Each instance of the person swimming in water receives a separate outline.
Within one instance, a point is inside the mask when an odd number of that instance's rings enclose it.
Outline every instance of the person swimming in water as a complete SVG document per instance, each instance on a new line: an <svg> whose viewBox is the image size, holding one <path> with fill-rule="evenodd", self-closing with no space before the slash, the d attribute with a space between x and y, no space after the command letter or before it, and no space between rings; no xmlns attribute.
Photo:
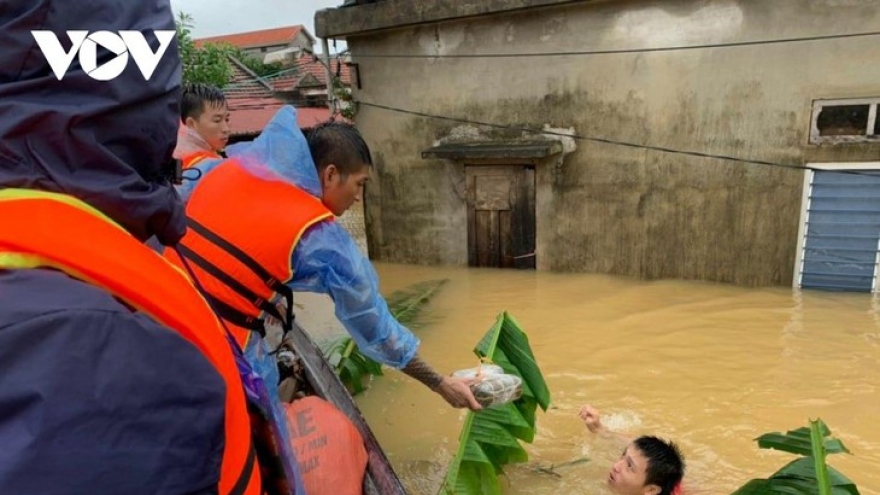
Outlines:
<svg viewBox="0 0 880 495"><path fill-rule="evenodd" d="M684 459L677 445L672 442L653 436L641 436L632 440L608 429L602 424L599 412L592 405L584 405L578 414L590 433L605 436L616 436L627 444L620 458L612 465L607 478L608 488L617 495L682 495L681 484L685 469Z"/></svg>

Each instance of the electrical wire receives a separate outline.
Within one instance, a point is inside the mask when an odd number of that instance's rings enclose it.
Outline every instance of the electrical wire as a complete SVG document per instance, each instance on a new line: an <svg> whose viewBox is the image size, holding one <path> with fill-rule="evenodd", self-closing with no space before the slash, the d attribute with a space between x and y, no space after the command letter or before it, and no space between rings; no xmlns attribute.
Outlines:
<svg viewBox="0 0 880 495"><path fill-rule="evenodd" d="M432 59L460 59L483 58L513 58L536 57L583 56L640 53L646 53L695 50L715 48L728 48L805 42L880 36L880 31L863 32L812 36L802 37L743 41L711 44L689 45L679 45L662 47L646 48L619 49L553 52L503 53L426 55L422 54L388 54L352 53L353 58L357 59L366 58Z"/></svg>
<svg viewBox="0 0 880 495"><path fill-rule="evenodd" d="M499 129L570 138L581 141L597 142L612 145L695 157L721 160L744 164L750 164L800 170L820 171L825 169L798 164L775 162L688 150L683 150L667 147L650 145L599 137L565 133L549 130L500 124L455 117L438 115L359 100L355 101L360 105L405 114L438 120L488 127ZM870 176L876 178L880 177L876 174L855 170L841 170L836 172L854 175Z"/></svg>

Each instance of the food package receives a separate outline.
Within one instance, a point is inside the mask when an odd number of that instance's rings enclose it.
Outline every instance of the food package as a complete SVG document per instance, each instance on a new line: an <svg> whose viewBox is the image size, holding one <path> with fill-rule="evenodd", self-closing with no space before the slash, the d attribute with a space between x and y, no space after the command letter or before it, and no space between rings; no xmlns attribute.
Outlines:
<svg viewBox="0 0 880 495"><path fill-rule="evenodd" d="M459 370L453 373L453 377L472 379L471 389L477 401L485 408L497 407L514 401L522 397L522 379L518 376L504 373L503 369L498 365L484 363L474 368Z"/></svg>

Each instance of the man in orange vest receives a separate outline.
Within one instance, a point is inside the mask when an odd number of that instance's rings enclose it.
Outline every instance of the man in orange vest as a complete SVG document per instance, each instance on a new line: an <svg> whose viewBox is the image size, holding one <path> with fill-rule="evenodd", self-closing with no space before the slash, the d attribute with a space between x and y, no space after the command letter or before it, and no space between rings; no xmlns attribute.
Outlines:
<svg viewBox="0 0 880 495"><path fill-rule="evenodd" d="M170 182L178 175L172 161L180 88L180 62L173 36L175 25L169 0L96 0L86 3L43 0L5 0L0 11L0 219L0 412L0 494L181 495L263 495L261 468L268 467L257 461L253 425L249 412L266 407L265 390L190 279L142 243L151 236L170 246L183 237L186 227L183 205ZM149 79L132 60L111 80L85 69L90 56L83 43L102 43L121 30L142 34L154 53L166 48ZM58 76L58 59L46 60L54 45L72 56L83 46L79 59ZM91 40L72 30L109 33ZM97 68L113 66L102 53ZM285 465L291 483L296 484L296 473Z"/></svg>
<svg viewBox="0 0 880 495"><path fill-rule="evenodd" d="M207 159L219 159L228 142L230 133L229 120L230 115L224 93L218 87L206 84L196 83L184 84L180 106L181 124L178 135L177 143L173 156L181 161L184 169L190 168L200 161Z"/></svg>
<svg viewBox="0 0 880 495"><path fill-rule="evenodd" d="M336 315L364 354L377 361L403 371L443 397L452 406L480 410L466 380L441 375L418 356L419 339L394 319L379 291L375 269L344 228L333 220L360 199L372 162L367 145L353 126L337 122L316 127L310 134L308 143L299 129L294 107L283 107L273 118L255 141L229 146L229 160L198 163L202 178L194 184L184 184L179 190L188 201L189 232L180 245L183 253L192 265L212 304L231 327L253 364L267 359L268 351L261 336L265 315L289 322L292 312L282 316L275 305L283 295L290 310L293 290L329 294L335 303ZM266 371L266 381L275 382L273 365L254 365ZM167 255L178 264L182 262L173 251Z"/></svg>

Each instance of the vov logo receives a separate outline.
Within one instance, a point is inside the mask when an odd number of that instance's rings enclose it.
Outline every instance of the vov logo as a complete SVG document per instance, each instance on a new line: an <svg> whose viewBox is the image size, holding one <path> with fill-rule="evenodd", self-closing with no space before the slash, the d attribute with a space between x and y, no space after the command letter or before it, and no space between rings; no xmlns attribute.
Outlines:
<svg viewBox="0 0 880 495"><path fill-rule="evenodd" d="M58 80L62 80L70 66L74 57L78 54L81 67L91 78L101 81L108 81L117 77L125 70L130 56L134 61L146 80L150 78L175 35L174 30L157 30L153 32L160 45L154 53L141 31L125 30L116 33L102 30L90 33L84 30L72 30L66 31L72 45L69 51L65 51L56 35L52 31L40 30L31 32ZM99 45L117 56L99 67L97 57Z"/></svg>

